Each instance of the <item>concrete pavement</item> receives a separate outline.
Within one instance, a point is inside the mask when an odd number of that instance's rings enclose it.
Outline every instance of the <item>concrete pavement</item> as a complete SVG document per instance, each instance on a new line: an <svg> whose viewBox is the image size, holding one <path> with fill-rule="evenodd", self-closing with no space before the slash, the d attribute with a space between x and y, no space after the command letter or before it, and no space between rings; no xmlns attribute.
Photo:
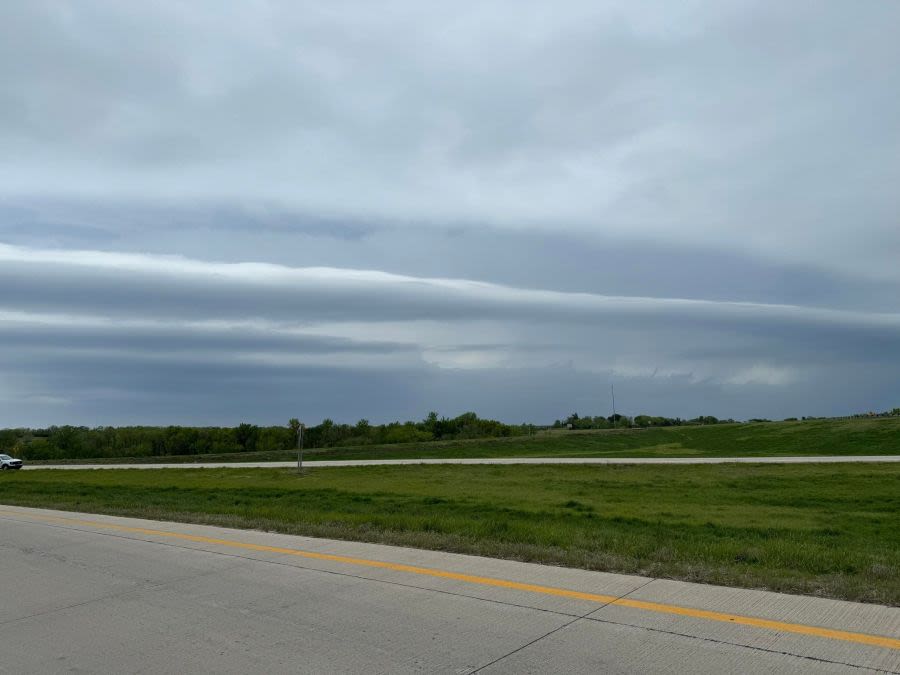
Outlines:
<svg viewBox="0 0 900 675"><path fill-rule="evenodd" d="M667 465L689 465L743 463L782 464L900 462L900 455L873 455L869 456L804 456L782 457L661 457L639 458L559 458L555 457L547 458L534 457L520 458L462 458L416 459L309 460L304 463L304 467L333 467L450 464L468 465L565 464L587 465L632 464ZM157 469L240 468L287 468L296 467L296 461L278 461L274 462L215 462L124 464L85 464L27 465L22 468L27 470L50 469Z"/></svg>
<svg viewBox="0 0 900 675"><path fill-rule="evenodd" d="M500 673L715 673L900 672L900 609L879 606L586 571L403 548L210 527L0 506L0 673L111 672Z"/></svg>

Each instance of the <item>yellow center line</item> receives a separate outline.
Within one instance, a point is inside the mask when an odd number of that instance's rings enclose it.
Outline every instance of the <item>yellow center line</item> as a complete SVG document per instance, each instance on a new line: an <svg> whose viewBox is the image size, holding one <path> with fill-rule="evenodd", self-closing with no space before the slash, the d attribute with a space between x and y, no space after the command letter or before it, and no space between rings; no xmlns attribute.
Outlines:
<svg viewBox="0 0 900 675"><path fill-rule="evenodd" d="M250 543L175 532L120 525L111 523L22 512L0 510L0 515L21 516L45 521L161 537L247 550L276 553L304 558L401 572L464 582L476 585L496 587L625 607L652 612L734 624L900 650L900 639L896 638L779 621L680 606L585 592L454 572L438 569L368 559Z"/></svg>

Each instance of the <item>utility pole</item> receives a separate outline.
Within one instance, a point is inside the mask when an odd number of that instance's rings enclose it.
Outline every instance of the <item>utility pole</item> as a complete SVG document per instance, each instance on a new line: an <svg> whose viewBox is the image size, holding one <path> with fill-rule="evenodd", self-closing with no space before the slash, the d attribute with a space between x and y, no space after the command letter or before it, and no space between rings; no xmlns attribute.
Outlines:
<svg viewBox="0 0 900 675"><path fill-rule="evenodd" d="M302 466L303 444L303 424L301 423L297 428L297 447L298 451L297 468L298 474L302 474Z"/></svg>
<svg viewBox="0 0 900 675"><path fill-rule="evenodd" d="M612 406L613 413L612 417L613 423L613 428L616 428L617 424L616 411L615 405L614 384L611 384Z"/></svg>

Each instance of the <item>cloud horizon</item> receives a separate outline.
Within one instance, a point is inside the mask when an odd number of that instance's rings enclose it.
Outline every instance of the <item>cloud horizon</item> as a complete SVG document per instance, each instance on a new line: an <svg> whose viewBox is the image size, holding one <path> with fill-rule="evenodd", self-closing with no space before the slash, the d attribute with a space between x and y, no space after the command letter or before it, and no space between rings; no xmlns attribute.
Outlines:
<svg viewBox="0 0 900 675"><path fill-rule="evenodd" d="M670 298L613 296L518 287L465 279L416 277L372 270L292 267L270 263L214 262L183 257L68 249L38 249L0 244L0 283L10 291L0 305L0 355L10 371L34 369L43 384L24 398L51 400L63 389L66 376L89 383L87 363L115 369L205 369L226 378L237 372L261 385L280 374L308 370L389 378L400 372L430 381L439 390L441 378L478 380L486 375L511 379L540 372L595 377L598 390L616 380L624 392L633 381L645 389L662 380L682 380L689 389L768 389L783 398L785 388L813 381L833 369L832 358L844 358L844 368L871 369L900 342L900 313L864 312L794 305ZM704 413L728 417L757 417L755 408L745 412L706 403ZM558 411L546 409L545 396L537 395L534 403L545 406L541 423L573 406L560 403ZM219 386L209 373L199 384L209 394ZM679 411L640 409L630 413L674 414ZM355 401L358 417L374 417ZM341 409L322 415L343 418ZM457 412L476 406L457 403Z"/></svg>

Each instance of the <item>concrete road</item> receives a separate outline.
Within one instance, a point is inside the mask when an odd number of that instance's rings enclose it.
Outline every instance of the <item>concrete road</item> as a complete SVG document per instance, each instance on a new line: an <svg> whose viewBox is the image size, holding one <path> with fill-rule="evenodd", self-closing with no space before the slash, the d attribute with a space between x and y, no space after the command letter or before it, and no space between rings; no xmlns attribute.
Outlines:
<svg viewBox="0 0 900 675"><path fill-rule="evenodd" d="M437 464L487 465L522 464L572 464L595 465L620 464L685 464L689 465L706 464L749 463L778 464L900 462L900 455L867 456L807 456L785 457L662 457L640 458L541 458L537 457L517 458L477 458L409 459L316 460L303 462L305 467L335 467ZM47 469L159 469L168 468L187 469L210 468L285 468L296 467L296 461L280 462L217 462L125 464L89 464L27 465L22 468L30 470Z"/></svg>
<svg viewBox="0 0 900 675"><path fill-rule="evenodd" d="M130 673L718 673L900 672L900 609L561 568L410 549L219 528L0 506L0 673L103 672Z"/></svg>

